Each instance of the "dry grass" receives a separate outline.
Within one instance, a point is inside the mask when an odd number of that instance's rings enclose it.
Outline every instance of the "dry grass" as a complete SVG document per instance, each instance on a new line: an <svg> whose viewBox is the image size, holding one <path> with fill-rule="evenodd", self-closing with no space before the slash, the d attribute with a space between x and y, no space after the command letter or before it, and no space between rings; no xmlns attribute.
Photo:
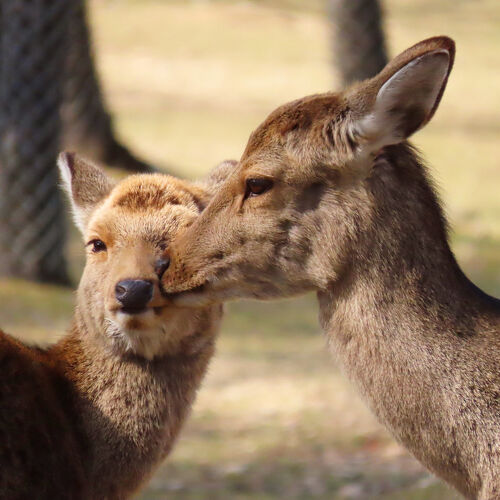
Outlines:
<svg viewBox="0 0 500 500"><path fill-rule="evenodd" d="M325 351L317 322L314 296L297 300L264 304L240 303L230 305L216 356L187 426L172 456L156 475L142 499L317 499L365 498L402 499L450 499L456 497L426 473L379 426ZM336 87L331 69L328 25L321 1L277 0L256 2L129 0L116 1L92 0L91 5L100 66L108 96L116 115L119 132L137 151L183 176L198 177L223 158L240 156L250 131L276 106L295 97ZM500 202L498 194L500 183L500 6L496 0L471 2L451 0L386 0L387 26L393 53L431 34L446 33L458 40L458 57L448 90L435 120L414 139L430 160L454 227L453 243L462 266L474 280L492 294L500 295ZM69 321L73 299L67 290L3 280L0 284L1 327L26 339L43 341L61 336ZM69 250L73 262L82 261L78 238L74 237Z"/></svg>

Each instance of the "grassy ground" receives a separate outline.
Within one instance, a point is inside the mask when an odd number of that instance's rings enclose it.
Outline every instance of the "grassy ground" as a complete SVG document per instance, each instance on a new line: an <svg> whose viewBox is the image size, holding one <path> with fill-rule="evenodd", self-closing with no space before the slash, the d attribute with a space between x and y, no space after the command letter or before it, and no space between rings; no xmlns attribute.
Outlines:
<svg viewBox="0 0 500 500"><path fill-rule="evenodd" d="M156 475L141 499L315 499L371 498L378 499L450 499L457 498L409 457L375 421L324 349L317 322L314 296L297 300L265 304L244 302L229 305L217 354L188 423L175 450ZM296 97L336 87L331 68L328 26L321 1L277 0L256 2L129 0L114 1L92 0L91 8L101 71L121 136L143 155L181 175L198 177L223 158L240 156L250 131L278 104ZM387 26L391 51L396 52L426 36L443 33L453 36L459 45L456 66L442 104L432 124L414 139L431 162L453 225L453 245L462 266L477 283L491 293L500 295L500 159L500 6L496 0L386 0ZM70 319L73 297L67 290L12 281L0 281L0 324L8 331L32 341L56 340L62 334ZM79 240L73 236L69 251L77 277L82 258Z"/></svg>

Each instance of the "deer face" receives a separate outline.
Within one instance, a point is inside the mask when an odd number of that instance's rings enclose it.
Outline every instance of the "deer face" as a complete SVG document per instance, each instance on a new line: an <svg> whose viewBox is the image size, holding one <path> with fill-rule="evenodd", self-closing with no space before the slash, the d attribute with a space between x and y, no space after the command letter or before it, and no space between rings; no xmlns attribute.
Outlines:
<svg viewBox="0 0 500 500"><path fill-rule="evenodd" d="M240 161L199 218L185 233L179 235L168 251L172 263L162 279L165 290L180 304L196 305L239 297L269 298L287 296L334 285L344 277L352 262L360 236L369 228L377 210L377 199L369 184L372 175L398 175L390 168L384 168L386 153L428 122L439 103L453 62L455 44L445 36L422 41L395 58L379 75L342 93L311 96L280 107L252 134Z"/></svg>
<svg viewBox="0 0 500 500"><path fill-rule="evenodd" d="M161 256L177 232L189 226L198 215L201 201L207 195L200 189L165 175L134 175L114 186L100 169L71 154L63 153L59 162L64 181L72 203L77 224L83 233L87 256L87 261L78 291L78 311L90 331L94 332L109 346L120 353L129 352L149 359L166 353L177 346L196 315L192 311L173 306L160 294L160 279L170 263Z"/></svg>
<svg viewBox="0 0 500 500"><path fill-rule="evenodd" d="M353 241L352 228L356 214L352 207L367 195L355 182L355 175L341 170L353 156L348 136L348 122L342 122L347 104L341 95L328 94L304 99L279 108L254 132L240 161L193 228L180 236L170 248L169 253L173 268L166 272L162 282L168 291L187 292L176 296L176 301L188 305L240 297L267 298L289 296L326 286L331 281L337 279ZM334 263L325 274L324 242L328 242L329 261ZM342 149L330 150L328 145L335 141L344 141ZM332 216L337 221L334 233L331 227Z"/></svg>

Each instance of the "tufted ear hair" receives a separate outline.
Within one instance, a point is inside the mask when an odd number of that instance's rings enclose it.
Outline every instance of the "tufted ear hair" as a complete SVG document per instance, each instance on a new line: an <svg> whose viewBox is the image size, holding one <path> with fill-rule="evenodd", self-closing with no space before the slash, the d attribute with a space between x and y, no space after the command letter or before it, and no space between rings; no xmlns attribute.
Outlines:
<svg viewBox="0 0 500 500"><path fill-rule="evenodd" d="M230 175L234 172L236 167L239 163L235 160L225 160L219 164L211 170L206 178L198 184L207 192L208 197L210 198L216 193L218 189Z"/></svg>
<svg viewBox="0 0 500 500"><path fill-rule="evenodd" d="M73 153L67 152L62 152L58 158L58 165L62 182L62 187L66 192L70 201L76 226L84 233L91 214L97 205L106 198L113 188L113 183L104 172L102 169L94 165L85 159Z"/></svg>
<svg viewBox="0 0 500 500"><path fill-rule="evenodd" d="M449 37L441 36L425 40L406 50L395 58L375 77L359 84L345 94L352 110L354 119L352 132L362 146L372 152L385 146L403 141L425 125L434 115L443 94L453 64L455 52L455 44Z"/></svg>

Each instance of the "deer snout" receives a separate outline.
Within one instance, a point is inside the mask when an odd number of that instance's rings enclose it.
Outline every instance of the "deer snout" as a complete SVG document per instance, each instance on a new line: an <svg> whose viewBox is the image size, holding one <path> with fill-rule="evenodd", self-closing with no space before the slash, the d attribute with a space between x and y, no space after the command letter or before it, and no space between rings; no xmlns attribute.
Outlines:
<svg viewBox="0 0 500 500"><path fill-rule="evenodd" d="M192 270L191 266L192 262L188 262L175 250L171 248L168 255L169 265L166 271L161 278L161 289L163 294L167 297L184 292L192 291L199 288L207 282L207 275L204 268L200 271L196 270Z"/></svg>
<svg viewBox="0 0 500 500"><path fill-rule="evenodd" d="M141 312L147 305L152 298L154 289L153 283L147 280L133 279L127 279L117 283L115 287L115 297L122 306L124 312L131 313Z"/></svg>

